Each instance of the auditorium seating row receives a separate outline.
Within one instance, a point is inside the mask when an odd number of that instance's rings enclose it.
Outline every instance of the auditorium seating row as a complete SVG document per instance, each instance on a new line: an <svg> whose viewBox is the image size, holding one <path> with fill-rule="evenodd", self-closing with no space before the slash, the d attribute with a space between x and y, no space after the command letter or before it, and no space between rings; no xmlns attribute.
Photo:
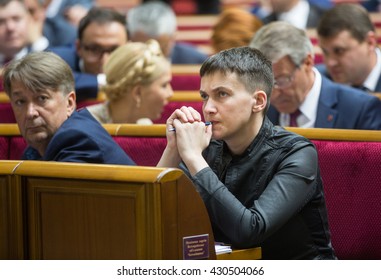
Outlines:
<svg viewBox="0 0 381 280"><path fill-rule="evenodd" d="M202 103L200 95L198 91L193 90L191 91L176 91L170 100L170 102L165 106L162 114L160 118L153 122L159 124L164 124L172 112L176 109L181 108L181 106L191 106L197 110L197 111L202 112ZM0 93L0 123L15 123L16 121L8 98L4 93ZM81 108L87 106L100 102L104 100L104 96L102 94L99 99L90 100L86 100L81 102L77 104L77 108ZM192 87L199 88L199 77L195 75L194 83L192 83Z"/></svg>
<svg viewBox="0 0 381 280"><path fill-rule="evenodd" d="M195 109L202 114L202 101L198 91L194 90L189 90L185 91L175 91L168 104L164 108L162 114L160 118L154 121L155 124L164 124L168 118L174 111L182 106L191 106ZM0 93L0 123L14 123L16 122L11 106L7 97L4 93ZM81 102L77 104L77 108L81 108L90 105L101 102L105 97L101 95L100 99L92 100L86 100ZM381 99L381 93L371 93L374 95ZM196 82L192 85L196 88L199 87L199 82L194 81Z"/></svg>
<svg viewBox="0 0 381 280"><path fill-rule="evenodd" d="M317 129L288 128L288 129L306 137L314 143L318 152L319 162L324 185L332 237L332 242L337 254L340 259L381 259L381 203L381 185L379 171L381 164L381 131ZM159 160L166 144L165 131L165 125L142 126L138 125L122 125L114 124L104 126L122 148L135 160L138 165L147 166L155 166ZM25 147L25 143L19 135L16 125L10 124L0 125L0 159L18 159Z"/></svg>

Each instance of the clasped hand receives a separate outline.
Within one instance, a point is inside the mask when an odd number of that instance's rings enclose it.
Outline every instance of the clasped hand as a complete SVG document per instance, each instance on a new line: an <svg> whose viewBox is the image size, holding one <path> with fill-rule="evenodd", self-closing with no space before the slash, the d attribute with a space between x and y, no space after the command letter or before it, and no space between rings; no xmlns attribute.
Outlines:
<svg viewBox="0 0 381 280"><path fill-rule="evenodd" d="M174 111L167 121L167 136L168 144L172 146L177 146L180 156L185 163L197 158L202 157L202 152L209 144L212 134L212 125L207 126L202 121L201 114L191 107L186 107L184 106Z"/></svg>

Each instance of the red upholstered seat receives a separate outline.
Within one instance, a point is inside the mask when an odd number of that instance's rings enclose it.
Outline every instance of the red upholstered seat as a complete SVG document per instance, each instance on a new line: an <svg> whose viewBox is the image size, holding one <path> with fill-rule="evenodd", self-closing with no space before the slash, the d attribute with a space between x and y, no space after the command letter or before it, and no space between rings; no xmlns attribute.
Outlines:
<svg viewBox="0 0 381 280"><path fill-rule="evenodd" d="M146 166L156 166L159 161L164 150L167 142L165 137L146 137L114 136L113 138L126 153L134 160L137 165Z"/></svg>
<svg viewBox="0 0 381 280"><path fill-rule="evenodd" d="M10 152L9 145L9 137L5 136L0 136L0 160L8 160L9 158L9 150Z"/></svg>
<svg viewBox="0 0 381 280"><path fill-rule="evenodd" d="M172 78L171 85L174 91L175 90L195 90L199 91L200 87L200 82L201 78L200 77L197 72L197 74L182 75L178 75L174 74Z"/></svg>
<svg viewBox="0 0 381 280"><path fill-rule="evenodd" d="M170 101L164 108L164 110L160 118L161 119L159 119L152 121L156 124L165 124L170 115L177 109L181 108L183 106L190 106L192 107L200 113L203 118L202 107L203 104L202 101Z"/></svg>
<svg viewBox="0 0 381 280"><path fill-rule="evenodd" d="M339 259L381 259L381 178L380 174L381 160L381 142L356 142L334 141L323 141L313 140L318 151L319 160L322 178L323 178L333 246Z"/></svg>
<svg viewBox="0 0 381 280"><path fill-rule="evenodd" d="M27 144L23 137L21 136L12 136L11 140L10 138L9 148L10 146L9 155L9 159L12 160L20 160L23 154L23 153L27 146Z"/></svg>
<svg viewBox="0 0 381 280"><path fill-rule="evenodd" d="M0 123L16 123L16 121L10 103L0 103Z"/></svg>

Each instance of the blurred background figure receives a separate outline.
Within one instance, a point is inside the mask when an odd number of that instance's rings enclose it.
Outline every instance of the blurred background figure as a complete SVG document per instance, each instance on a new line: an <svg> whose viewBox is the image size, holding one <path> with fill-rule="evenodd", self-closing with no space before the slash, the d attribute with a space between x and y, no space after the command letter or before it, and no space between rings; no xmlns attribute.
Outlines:
<svg viewBox="0 0 381 280"><path fill-rule="evenodd" d="M28 32L31 18L23 0L0 0L0 67L14 59L20 58L32 51L31 49Z"/></svg>
<svg viewBox="0 0 381 280"><path fill-rule="evenodd" d="M175 13L169 5L161 1L148 1L130 9L127 14L127 23L129 38L131 41L140 42L144 42L150 39L154 39L158 41L162 51L166 57L170 60L172 64L200 64L207 58L206 54L201 52L194 45L178 42L176 40L177 23Z"/></svg>
<svg viewBox="0 0 381 280"><path fill-rule="evenodd" d="M220 4L221 5L220 0L194 0L192 1L187 1L186 5L188 6L191 5L192 7L192 13L197 14L219 14L221 10ZM170 5L173 7L184 5L185 0L180 3L180 1L168 0L161 0L161 1ZM153 0L142 0L142 2L148 2Z"/></svg>
<svg viewBox="0 0 381 280"><path fill-rule="evenodd" d="M214 53L227 49L234 47L247 46L250 42L256 31L263 25L260 19L248 11L238 8L228 8L222 12L213 28L212 33L211 42Z"/></svg>
<svg viewBox="0 0 381 280"><path fill-rule="evenodd" d="M363 7L367 9L367 11L372 12L381 12L381 0L368 0L364 1L360 1Z"/></svg>
<svg viewBox="0 0 381 280"><path fill-rule="evenodd" d="M334 7L325 13L321 20L317 29L318 33L319 44L322 50L324 59L324 66L318 66L319 71L336 82L345 84L372 92L381 92L381 52L378 45L376 30L366 9L358 4L351 4L339 4Z"/></svg>
<svg viewBox="0 0 381 280"><path fill-rule="evenodd" d="M77 31L78 25L80 21L87 13L91 7L95 6L95 0L43 0L46 8L46 17L44 25L44 34L48 39L51 46L57 46L68 45L74 43L76 39L77 35Z"/></svg>
<svg viewBox="0 0 381 280"><path fill-rule="evenodd" d="M270 7L273 12L261 20L266 24L275 21L285 21L290 23L296 27L303 29L316 27L321 17L325 10L322 8L311 3L306 0L269 0Z"/></svg>
<svg viewBox="0 0 381 280"><path fill-rule="evenodd" d="M32 50L35 51L42 51L46 50L49 46L49 40L43 35L43 31L46 17L46 13L45 0L24 0L26 6L29 12L31 19L29 26L29 38Z"/></svg>
<svg viewBox="0 0 381 280"><path fill-rule="evenodd" d="M104 66L107 82L103 89L107 97L107 102L86 107L100 123L131 123L152 124L152 120L160 118L164 107L173 93L170 83L171 79L171 68L170 64L161 51L158 42L151 39L145 43L137 42L130 42L120 47L113 52Z"/></svg>
<svg viewBox="0 0 381 280"><path fill-rule="evenodd" d="M93 7L81 20L78 29L78 37L75 42L75 45L52 48L50 50L57 54L67 62L72 69L74 73L76 81L76 86L77 100L80 101L91 98L96 98L99 91L99 86L105 84L105 76L103 72L103 65L108 60L110 53L120 46L127 42L127 32L125 16L115 10L101 7Z"/></svg>

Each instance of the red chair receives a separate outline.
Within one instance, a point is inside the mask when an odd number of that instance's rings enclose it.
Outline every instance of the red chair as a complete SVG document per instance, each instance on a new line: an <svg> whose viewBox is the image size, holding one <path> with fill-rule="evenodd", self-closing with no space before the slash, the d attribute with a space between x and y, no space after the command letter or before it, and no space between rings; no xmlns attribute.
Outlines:
<svg viewBox="0 0 381 280"><path fill-rule="evenodd" d="M192 74L184 75L174 74L172 78L171 85L173 89L173 90L177 91L182 90L195 90L199 91L200 87L200 82L201 78L200 77L197 72L197 74Z"/></svg>
<svg viewBox="0 0 381 280"><path fill-rule="evenodd" d="M324 186L333 246L339 259L381 259L381 183L380 179L381 153L381 142L375 142L325 141L319 140L313 140L318 152L319 160Z"/></svg>
<svg viewBox="0 0 381 280"><path fill-rule="evenodd" d="M10 103L0 103L0 123L16 123L16 120Z"/></svg>
<svg viewBox="0 0 381 280"><path fill-rule="evenodd" d="M5 136L0 136L0 160L8 160L9 158L9 150L10 152L9 145L9 137Z"/></svg>
<svg viewBox="0 0 381 280"><path fill-rule="evenodd" d="M200 113L203 118L202 107L202 101L170 101L164 108L164 110L160 118L161 119L159 119L152 121L156 124L165 124L170 115L177 109L181 108L183 106L190 106L192 107Z"/></svg>
<svg viewBox="0 0 381 280"><path fill-rule="evenodd" d="M166 145L166 137L143 137L121 136L113 136L114 139L123 150L134 160L137 165L144 166L156 166L159 161L164 150Z"/></svg>

